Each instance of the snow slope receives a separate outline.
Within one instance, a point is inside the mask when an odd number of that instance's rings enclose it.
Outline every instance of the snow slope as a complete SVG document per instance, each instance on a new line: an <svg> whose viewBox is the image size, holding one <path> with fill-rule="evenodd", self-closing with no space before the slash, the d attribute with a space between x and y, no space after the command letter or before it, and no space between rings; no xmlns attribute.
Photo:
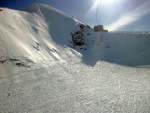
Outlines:
<svg viewBox="0 0 150 113"><path fill-rule="evenodd" d="M58 61L64 60L61 58L72 57L76 57L78 53L77 53L73 50L72 49L67 47L69 43L68 43L71 38L71 37L70 33L75 31L79 28L76 24L74 20L65 14L56 10L55 9L45 5L41 4L34 4L34 5L28 8L27 10L29 11L36 10L36 12L29 13L24 11L18 11L7 9L3 9L3 10L0 14L1 19L0 21L1 27L0 25L1 42L0 40L1 51L0 53L1 61L5 60L7 61L2 64L4 65L0 65L2 70L0 75L4 74L8 75L8 72L11 70L10 74L17 70L17 68L13 65L17 62L15 61L18 60L24 65L28 67L28 66L35 65L35 63L48 62L57 60ZM25 59L30 61L28 62L22 63ZM62 29L58 28L62 26ZM14 68L16 69L12 69L12 65ZM14 62L9 62L10 60ZM6 66L7 68L4 67Z"/></svg>
<svg viewBox="0 0 150 113"><path fill-rule="evenodd" d="M93 30L89 29L85 29L84 32L85 40L86 44L82 47L76 48L83 54L82 61L89 65L95 65L97 61L101 60L102 61L106 61L108 62L126 66L143 67L149 67L150 65L150 57L149 59L150 51L150 35L148 34L139 34L121 33L115 33L97 32L93 32ZM86 51L83 50L87 49L86 50Z"/></svg>
<svg viewBox="0 0 150 113"><path fill-rule="evenodd" d="M86 25L83 30L77 25L81 22L78 22L63 12L49 6L42 4L35 4L22 11L18 11L5 8L0 8L4 11L0 11L0 88L0 113L25 113L23 112L32 113L63 113L61 112L70 113L101 113L148 113L150 110L150 59L150 34L144 34L115 33L95 32ZM72 44L72 39L71 34L77 31L82 31L84 37L85 44L81 46L75 46L75 49L71 48Z"/></svg>

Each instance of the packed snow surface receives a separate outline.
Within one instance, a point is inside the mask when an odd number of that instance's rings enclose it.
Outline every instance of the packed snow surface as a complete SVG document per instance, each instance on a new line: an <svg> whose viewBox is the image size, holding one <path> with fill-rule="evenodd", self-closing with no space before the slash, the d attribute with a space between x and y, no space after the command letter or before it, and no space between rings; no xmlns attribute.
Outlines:
<svg viewBox="0 0 150 113"><path fill-rule="evenodd" d="M5 8L1 8L0 15L0 113L77 113L146 113L150 112L150 38L150 34L117 33L101 32L94 32L93 29L86 25L85 24L82 30L80 25L84 25L63 12L49 6L42 4L34 4L23 11L19 11ZM74 47L71 33L74 33L80 31L83 33L84 45Z"/></svg>

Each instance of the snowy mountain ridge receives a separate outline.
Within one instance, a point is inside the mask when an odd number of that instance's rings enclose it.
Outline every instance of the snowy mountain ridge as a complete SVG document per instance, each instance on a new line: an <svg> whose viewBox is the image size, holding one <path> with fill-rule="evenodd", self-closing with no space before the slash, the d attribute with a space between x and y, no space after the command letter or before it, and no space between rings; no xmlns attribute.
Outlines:
<svg viewBox="0 0 150 113"><path fill-rule="evenodd" d="M34 62L33 66L37 63L41 65L40 62L43 61L54 60L54 61L66 59L69 57L73 58L76 57L82 57L81 61L89 65L95 65L97 61L101 60L102 61L107 61L107 62L130 66L141 66L150 64L149 53L150 55L149 42L149 35L147 34L141 35L143 34L132 34L120 33L122 34L114 33L98 32L94 32L92 28L72 18L63 12L44 4L34 4L25 9L27 11L18 11L9 9L5 9L1 8L3 11L0 12L1 18L1 24L0 28L1 36L1 41L0 46L2 46L0 55L1 61L4 65L0 65L4 69L5 65L15 65L12 63L7 63L4 61L13 61L9 59L14 59L15 61L19 60L19 66L31 67L31 63ZM79 32L78 31L82 32L84 40L84 45L75 47L76 51L74 49L70 48L73 43L71 33ZM25 60L33 61L24 64ZM139 56L134 58L135 54ZM147 52L142 53L145 49ZM78 24L82 24L82 30L80 25ZM10 70L11 66L7 69ZM18 63L14 62L18 65Z"/></svg>

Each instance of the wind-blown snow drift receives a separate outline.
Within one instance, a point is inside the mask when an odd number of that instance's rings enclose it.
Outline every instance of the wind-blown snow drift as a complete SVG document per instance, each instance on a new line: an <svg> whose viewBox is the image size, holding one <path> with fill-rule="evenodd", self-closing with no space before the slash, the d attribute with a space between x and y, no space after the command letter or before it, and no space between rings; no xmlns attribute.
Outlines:
<svg viewBox="0 0 150 113"><path fill-rule="evenodd" d="M150 65L150 35L146 34L111 33L101 32L95 32L86 25L82 31L79 26L80 22L77 22L65 13L46 5L40 4L34 4L26 9L25 11L18 11L5 8L0 8L4 11L0 11L0 113L12 112L17 113L25 113L23 112L34 113L40 112L44 113L48 112L53 113L59 113L63 112L68 113L128 113L130 112L135 113L139 112L148 113L150 110L150 70L148 66ZM71 34L79 30L83 32L85 44L81 46L77 46L73 49L69 46L72 46L72 39Z"/></svg>

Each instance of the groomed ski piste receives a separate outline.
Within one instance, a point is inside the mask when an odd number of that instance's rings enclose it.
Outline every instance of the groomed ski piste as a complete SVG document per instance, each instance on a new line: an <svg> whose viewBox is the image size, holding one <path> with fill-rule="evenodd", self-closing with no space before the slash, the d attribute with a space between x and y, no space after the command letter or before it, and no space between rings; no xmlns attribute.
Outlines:
<svg viewBox="0 0 150 113"><path fill-rule="evenodd" d="M74 19L63 12L49 6L42 4L34 4L23 11L14 10L6 8L1 8L0 15L0 113L149 113L150 111L150 34L136 33L124 33L96 32L85 24L82 30L80 26L82 23ZM84 45L74 45L71 34L76 32L81 30L84 40Z"/></svg>

